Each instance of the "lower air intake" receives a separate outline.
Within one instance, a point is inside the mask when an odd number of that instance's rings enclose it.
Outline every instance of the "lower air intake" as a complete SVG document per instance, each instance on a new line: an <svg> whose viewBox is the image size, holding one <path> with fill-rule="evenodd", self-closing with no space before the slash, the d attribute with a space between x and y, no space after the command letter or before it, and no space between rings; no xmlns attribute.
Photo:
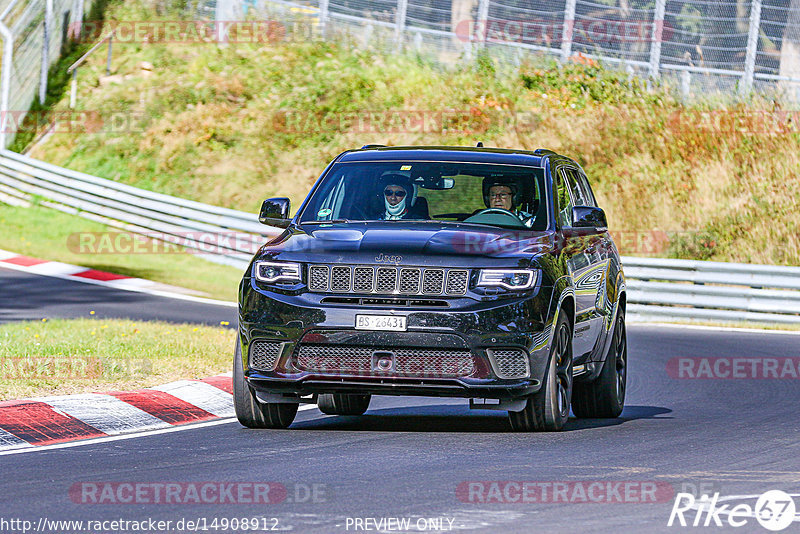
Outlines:
<svg viewBox="0 0 800 534"><path fill-rule="evenodd" d="M276 367L278 358L280 354L282 343L275 341L270 341L256 340L251 343L250 348L250 368L262 371L273 371Z"/></svg>
<svg viewBox="0 0 800 534"><path fill-rule="evenodd" d="M519 349L489 349L487 351L495 373L499 378L506 379L512 379L525 378L530 375L529 360L527 353L523 350Z"/></svg>

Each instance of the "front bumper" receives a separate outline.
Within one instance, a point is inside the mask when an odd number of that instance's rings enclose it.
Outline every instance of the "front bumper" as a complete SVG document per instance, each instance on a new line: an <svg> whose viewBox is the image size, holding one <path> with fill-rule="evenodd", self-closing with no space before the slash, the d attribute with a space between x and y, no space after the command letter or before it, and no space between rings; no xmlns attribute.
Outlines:
<svg viewBox="0 0 800 534"><path fill-rule="evenodd" d="M540 288L519 297L477 301L471 298L448 299L446 308L410 309L322 304L320 295L307 293L292 295L258 288L247 279L243 281L240 299L240 337L246 381L258 392L306 396L319 393L345 393L510 399L530 395L541 388L549 354L554 316L552 289ZM311 348L334 348L338 354L373 352L370 363L375 364L375 353L392 355L392 361L400 355L415 351L416 372L381 369L363 362L347 369L302 365L301 351ZM408 330L404 332L385 332L354 330L356 313L406 316ZM528 360L528 373L523 377L503 378L492 351L502 350L523 351ZM272 370L252 369L249 356L251 344L257 341L280 343ZM456 371L435 359L441 354L444 362L453 353L468 354L472 362Z"/></svg>

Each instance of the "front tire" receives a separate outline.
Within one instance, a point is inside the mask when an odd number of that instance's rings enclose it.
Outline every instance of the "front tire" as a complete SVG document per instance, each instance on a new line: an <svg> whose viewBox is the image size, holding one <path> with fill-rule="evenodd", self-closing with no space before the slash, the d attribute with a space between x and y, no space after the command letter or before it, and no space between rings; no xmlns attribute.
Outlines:
<svg viewBox="0 0 800 534"><path fill-rule="evenodd" d="M330 415L363 415L367 410L371 399L371 395L345 394L320 394L318 397L318 407L321 412Z"/></svg>
<svg viewBox="0 0 800 534"><path fill-rule="evenodd" d="M573 381L572 348L572 330L568 320L562 312L558 320L543 384L539 391L529 397L523 410L519 412L509 412L509 420L514 431L526 432L535 431L558 431L562 430L569 417Z"/></svg>
<svg viewBox="0 0 800 534"><path fill-rule="evenodd" d="M243 426L251 428L262 428L279 429L286 428L292 424L298 409L298 403L263 403L259 401L245 379L244 374L240 342L237 336L233 366L233 387L235 412L238 420Z"/></svg>
<svg viewBox="0 0 800 534"><path fill-rule="evenodd" d="M587 383L577 383L574 389L572 410L578 418L616 418L621 414L624 407L627 377L627 346L624 308L620 307L615 325L611 344L600 374L594 381Z"/></svg>

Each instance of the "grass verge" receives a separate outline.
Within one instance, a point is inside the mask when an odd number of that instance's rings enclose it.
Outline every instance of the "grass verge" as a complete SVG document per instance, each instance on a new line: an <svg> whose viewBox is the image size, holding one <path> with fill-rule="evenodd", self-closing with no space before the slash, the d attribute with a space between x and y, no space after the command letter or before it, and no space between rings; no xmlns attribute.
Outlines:
<svg viewBox="0 0 800 534"><path fill-rule="evenodd" d="M45 396L142 388L187 378L203 378L229 371L232 355L235 332L227 328L157 322L139 322L127 320L95 320L91 319L41 321L0 324L0 400Z"/></svg>
<svg viewBox="0 0 800 534"><path fill-rule="evenodd" d="M39 206L16 207L0 204L0 248L21 254L47 260L58 261L128 276L141 278L194 290L200 296L235 302L242 271L238 269L209 262L190 253L173 253L169 254L151 253L132 254L110 253L81 253L79 248L69 246L76 243L77 234L89 232L120 232L113 228L78 216Z"/></svg>

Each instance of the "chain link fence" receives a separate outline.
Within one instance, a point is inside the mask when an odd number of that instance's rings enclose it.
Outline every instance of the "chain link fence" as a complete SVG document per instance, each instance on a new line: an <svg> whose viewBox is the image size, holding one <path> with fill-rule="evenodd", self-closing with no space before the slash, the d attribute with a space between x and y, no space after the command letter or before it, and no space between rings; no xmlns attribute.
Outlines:
<svg viewBox="0 0 800 534"><path fill-rule="evenodd" d="M345 35L363 45L382 46L389 52L401 46L434 53L444 62L471 60L480 48L503 61L518 64L529 54L543 54L563 62L575 57L592 59L642 77L666 81L685 95L717 93L746 95L752 90L800 102L800 0L542 0L534 3L529 0L235 0L223 2L197 2L208 11L215 10L217 21L237 20L254 12L275 18L286 24L297 24L298 18L307 17L325 36Z"/></svg>
<svg viewBox="0 0 800 534"><path fill-rule="evenodd" d="M443 64L472 60L481 49L502 61L518 65L533 54L563 60L598 60L644 78L664 80L685 95L718 93L746 95L752 90L800 102L800 0L542 0L534 3L528 0L188 0L186 7L196 18L232 21L264 17L284 23L291 32L299 23L308 37L344 36L357 46L379 48L388 54L404 47L435 55ZM3 46L0 65L0 147L7 147L14 138L10 120L18 124L35 99L45 102L48 69L92 6L93 0L0 0L0 34Z"/></svg>
<svg viewBox="0 0 800 534"><path fill-rule="evenodd" d="M67 40L71 38L70 32L76 31L84 17L84 13L91 8L92 0L5 0L0 3L0 35L2 39L2 54L0 62L0 147L6 148L13 139L14 125L19 123L36 98L43 104L46 96L48 71L52 62L58 59Z"/></svg>

